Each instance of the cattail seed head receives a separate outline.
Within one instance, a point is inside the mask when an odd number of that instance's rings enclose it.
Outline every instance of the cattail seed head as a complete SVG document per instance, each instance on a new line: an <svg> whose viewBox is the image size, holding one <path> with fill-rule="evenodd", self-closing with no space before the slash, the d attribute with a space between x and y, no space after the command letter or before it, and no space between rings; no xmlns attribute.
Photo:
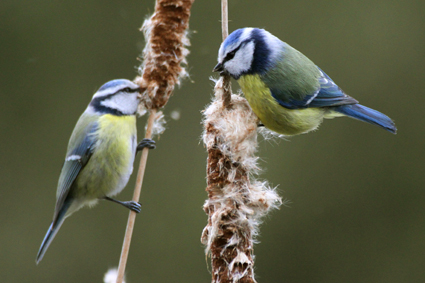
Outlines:
<svg viewBox="0 0 425 283"><path fill-rule="evenodd" d="M157 109L165 106L174 88L175 84L180 84L180 79L186 77L187 73L185 69L182 65L186 64L186 56L190 53L186 47L191 44L187 36L187 32L190 14L190 9L194 0L183 0L179 1L165 0L159 0L156 2L155 13L145 21L141 29L144 33L147 42L142 57L142 64L138 69L139 75L134 81L141 86L142 92L141 109Z"/></svg>
<svg viewBox="0 0 425 283"><path fill-rule="evenodd" d="M206 247L206 253L211 255L213 282L255 282L253 268L254 262L253 245L258 234L258 228L261 223L261 218L271 210L279 207L282 201L274 189L269 187L267 182L258 181L254 177L260 169L257 163L258 159L255 155L257 148L257 131L258 119L251 109L246 99L239 95L231 95L229 103L223 103L226 91L223 87L223 77L216 82L214 99L204 112L204 129L203 140L208 150L207 173L207 187L208 197L204 205L204 210L208 215L208 223L202 234L201 241Z"/></svg>

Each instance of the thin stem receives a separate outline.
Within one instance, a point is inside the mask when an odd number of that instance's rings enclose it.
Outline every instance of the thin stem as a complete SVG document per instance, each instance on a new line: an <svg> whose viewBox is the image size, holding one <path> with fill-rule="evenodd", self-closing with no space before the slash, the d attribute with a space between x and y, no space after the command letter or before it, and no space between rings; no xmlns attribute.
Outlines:
<svg viewBox="0 0 425 283"><path fill-rule="evenodd" d="M222 31L222 35L223 41L226 39L229 33L228 30L228 1L226 0L222 0L221 3L221 8ZM231 107L231 87L230 76L228 75L224 75L223 78L223 87L224 91L223 96L223 105L226 109L230 109Z"/></svg>
<svg viewBox="0 0 425 283"><path fill-rule="evenodd" d="M127 260L131 241L136 216L136 212L130 211L125 235L120 259L119 263L117 279L116 283L122 283L123 281ZM138 171L134 192L132 200L138 202L140 197L142 186L146 165L149 149L145 147L142 151L142 154ZM152 139L152 131L157 110L153 108L150 112L145 138Z"/></svg>
<svg viewBox="0 0 425 283"><path fill-rule="evenodd" d="M221 18L222 16L222 37L223 41L226 39L229 33L228 32L228 1L226 0L222 0L221 3L222 13Z"/></svg>

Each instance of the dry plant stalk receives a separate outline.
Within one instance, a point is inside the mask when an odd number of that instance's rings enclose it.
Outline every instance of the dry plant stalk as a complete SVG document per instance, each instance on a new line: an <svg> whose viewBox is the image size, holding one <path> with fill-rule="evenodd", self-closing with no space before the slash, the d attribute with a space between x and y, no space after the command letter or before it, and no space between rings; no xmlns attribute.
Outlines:
<svg viewBox="0 0 425 283"><path fill-rule="evenodd" d="M173 91L175 84L180 84L179 80L188 75L182 65L186 63L186 57L189 52L186 48L190 43L187 37L187 31L189 23L190 11L192 4L195 0L157 0L154 14L148 19L144 23L141 30L145 33L146 46L143 52L143 60L141 65L138 70L140 75L134 81L140 85L142 90L141 94L142 98L139 107L139 114L143 113L147 108L150 112L145 138L152 138L152 132L155 132L154 125L157 118L157 109L164 107ZM125 271L136 213L131 211L129 216L120 259L117 278L117 283L122 283ZM142 184L149 149L143 149L136 182L133 197L133 201L139 201Z"/></svg>
<svg viewBox="0 0 425 283"><path fill-rule="evenodd" d="M231 107L224 106L225 91L222 77L217 82L215 88L215 97L211 103L204 112L204 128L203 140L208 150L207 173L207 186L208 198L204 205L204 210L208 215L208 223L202 232L201 242L206 245L206 253L210 254L212 263L212 283L255 282L253 267L254 263L253 245L258 234L258 227L261 222L261 218L271 210L279 207L282 202L275 190L269 187L267 182L261 182L254 179L259 170L255 153L257 149L257 131L258 119L251 109L246 99L238 95L231 95Z"/></svg>
<svg viewBox="0 0 425 283"><path fill-rule="evenodd" d="M223 84L222 82L223 88L223 106L227 108L228 110L231 106L231 80L230 75L225 74L223 77ZM226 0L221 0L221 10L222 32L222 40L224 41L227 37L229 35L228 26L228 1Z"/></svg>

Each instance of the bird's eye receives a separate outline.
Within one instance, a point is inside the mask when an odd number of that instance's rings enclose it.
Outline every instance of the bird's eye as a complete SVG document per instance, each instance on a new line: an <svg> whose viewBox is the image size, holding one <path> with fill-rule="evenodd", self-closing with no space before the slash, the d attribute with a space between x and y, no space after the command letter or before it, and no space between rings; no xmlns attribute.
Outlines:
<svg viewBox="0 0 425 283"><path fill-rule="evenodd" d="M126 92L130 92L133 91L129 88L124 88L123 91Z"/></svg>
<svg viewBox="0 0 425 283"><path fill-rule="evenodd" d="M233 50L233 51L228 53L226 56L226 60L230 60L234 58L235 55L237 50Z"/></svg>

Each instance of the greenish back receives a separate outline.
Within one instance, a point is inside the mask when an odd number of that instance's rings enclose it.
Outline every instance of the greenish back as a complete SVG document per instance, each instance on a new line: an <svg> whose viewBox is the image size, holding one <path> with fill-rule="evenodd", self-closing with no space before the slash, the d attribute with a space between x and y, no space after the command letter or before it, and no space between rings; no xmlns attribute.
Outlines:
<svg viewBox="0 0 425 283"><path fill-rule="evenodd" d="M313 62L300 52L285 43L284 48L279 54L275 65L265 74L261 77L264 83L268 86L275 97L283 101L298 100L303 100L306 95L312 95L319 89L320 85L318 79L320 76L320 72L316 65Z"/></svg>

